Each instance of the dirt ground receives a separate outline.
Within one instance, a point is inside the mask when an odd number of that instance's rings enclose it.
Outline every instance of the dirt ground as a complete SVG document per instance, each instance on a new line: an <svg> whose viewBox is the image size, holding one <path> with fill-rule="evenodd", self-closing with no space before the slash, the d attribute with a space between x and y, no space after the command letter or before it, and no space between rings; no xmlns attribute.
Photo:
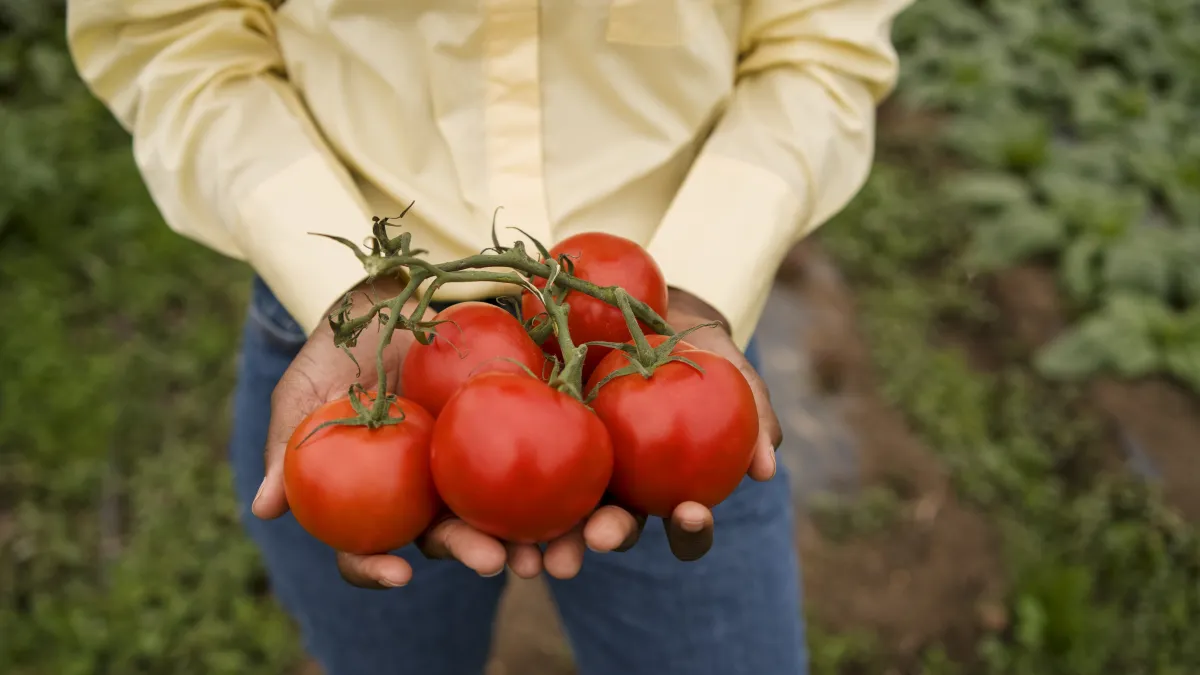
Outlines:
<svg viewBox="0 0 1200 675"><path fill-rule="evenodd" d="M1121 447L1129 465L1148 479L1159 484L1168 503L1192 522L1200 522L1200 399L1176 384L1161 378L1149 378L1138 381L1119 381L1112 378L1097 378L1088 385L1088 401L1113 426L1115 443ZM1007 317L1011 317L1015 336L1028 346L1040 346L1051 340L1063 325L1063 312L1052 273L1047 270L1030 266L1011 270L999 276L993 285L993 298Z"/></svg>
<svg viewBox="0 0 1200 675"><path fill-rule="evenodd" d="M901 416L883 401L877 392L865 344L856 328L853 299L817 246L805 246L794 251L785 268L785 278L800 288L809 303L824 310L807 342L820 387L838 402L844 421L859 439L862 486L888 485L902 498L900 516L883 532L841 543L824 537L810 519L802 519L798 539L803 562L810 610L829 631L864 631L877 637L902 662L914 657L922 647L936 640L966 649L984 626L996 631L1006 622L998 601L1004 589L996 536L987 520L957 502L950 489L948 477L932 453L913 434Z"/></svg>
<svg viewBox="0 0 1200 675"><path fill-rule="evenodd" d="M780 282L801 295L812 314L804 335L796 336L798 348L807 351L812 388L854 434L862 489L883 485L899 497L899 515L879 533L842 540L824 536L803 506L798 506L797 544L802 556L808 609L827 631L854 631L876 637L895 657L894 672L905 672L923 647L935 642L946 646L950 655L966 658L981 633L1003 631L1008 621L1003 603L1004 573L994 524L953 497L948 477L932 452L916 438L902 417L878 396L865 344L856 327L853 297L817 245L806 244L793 251L781 272ZM1200 408L1195 397L1170 383L1156 380L1134 383L1100 380L1090 384L1088 401L1113 423L1114 443L1145 455L1147 479L1161 481L1169 501L1190 519L1200 519ZM488 675L568 675L575 672L558 620L543 582L513 579L502 603ZM989 289L1004 318L1004 339L1015 339L1028 348L1043 344L1063 328L1063 314L1051 275L1037 268L1020 268L996 277ZM978 355L981 367L988 367L988 345L963 344Z"/></svg>

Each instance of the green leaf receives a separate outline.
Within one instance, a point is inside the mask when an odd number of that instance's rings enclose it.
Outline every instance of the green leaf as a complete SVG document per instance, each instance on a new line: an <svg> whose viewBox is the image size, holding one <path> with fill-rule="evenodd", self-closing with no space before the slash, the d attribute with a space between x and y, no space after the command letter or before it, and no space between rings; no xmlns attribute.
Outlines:
<svg viewBox="0 0 1200 675"><path fill-rule="evenodd" d="M1193 390L1200 391L1200 341L1194 341L1173 346L1169 346L1164 349L1164 362L1165 368L1170 375L1176 378Z"/></svg>
<svg viewBox="0 0 1200 675"><path fill-rule="evenodd" d="M1089 178L1068 167L1061 166L1039 172L1035 179L1037 186L1054 210L1075 229L1109 239L1119 239L1133 226L1144 219L1148 204L1148 198L1144 191L1137 187L1116 185L1109 181Z"/></svg>
<svg viewBox="0 0 1200 675"><path fill-rule="evenodd" d="M1067 293L1077 301L1083 301L1091 298L1098 287L1100 254L1103 248L1103 242L1094 236L1081 238L1072 242L1066 249L1060 263L1060 279Z"/></svg>
<svg viewBox="0 0 1200 675"><path fill-rule="evenodd" d="M973 172L963 174L948 182L944 188L950 201L959 205L987 211L999 211L1009 208L1028 205L1031 200L1031 190L1026 181L1009 173L1001 172Z"/></svg>
<svg viewBox="0 0 1200 675"><path fill-rule="evenodd" d="M1079 326L1056 339L1044 348L1035 359L1035 366L1043 375L1056 379L1077 379L1105 369L1127 377L1137 377L1151 373L1162 365L1162 355L1153 337L1158 328L1169 314L1157 299L1125 294L1113 296L1100 311L1086 318Z"/></svg>
<svg viewBox="0 0 1200 675"><path fill-rule="evenodd" d="M1071 330L1058 337L1039 351L1034 360L1034 366L1041 374L1051 379L1072 380L1083 378L1104 368L1107 364L1107 350L1102 342L1098 340L1081 326Z"/></svg>
<svg viewBox="0 0 1200 675"><path fill-rule="evenodd" d="M1169 253L1169 265L1175 286L1182 300L1190 306L1200 305L1200 228L1191 228L1176 232Z"/></svg>
<svg viewBox="0 0 1200 675"><path fill-rule="evenodd" d="M1140 292L1165 299L1170 290L1172 279L1171 253L1173 242L1170 232L1160 229L1140 228L1131 232L1122 240L1105 250L1102 274L1104 285L1108 290Z"/></svg>
<svg viewBox="0 0 1200 675"><path fill-rule="evenodd" d="M999 269L1036 255L1057 250L1066 243L1066 234L1063 222L1044 210L1032 205L1012 209L991 222L979 228L966 253L966 262L968 266L983 270Z"/></svg>

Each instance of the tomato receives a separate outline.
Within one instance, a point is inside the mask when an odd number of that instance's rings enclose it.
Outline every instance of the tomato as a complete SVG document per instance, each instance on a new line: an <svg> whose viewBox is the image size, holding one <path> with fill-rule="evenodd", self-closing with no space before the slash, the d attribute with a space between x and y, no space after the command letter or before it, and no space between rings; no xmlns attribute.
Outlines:
<svg viewBox="0 0 1200 675"><path fill-rule="evenodd" d="M681 344L672 352L703 367L703 373L684 362L670 362L657 367L648 378L636 373L617 377L601 387L591 405L611 435L614 452L613 477L608 490L624 506L653 516L668 517L683 501L694 501L711 508L728 497L742 481L751 462L759 430L756 402L748 382L733 363L717 354ZM607 375L629 364L628 356L615 350L602 360L586 385L589 392ZM652 344L664 339L653 335Z"/></svg>
<svg viewBox="0 0 1200 675"><path fill-rule="evenodd" d="M333 425L312 433L323 422L356 416L348 397L323 405L303 420L289 439L284 461L284 483L288 504L297 521L313 536L338 551L360 554L384 553L412 543L430 524L441 508L430 470L430 441L435 423L432 415L413 402L399 397L390 409L393 416L405 415L401 423L370 429L363 427ZM374 396L360 399L368 403Z"/></svg>
<svg viewBox="0 0 1200 675"><path fill-rule="evenodd" d="M523 543L545 542L568 532L596 508L612 475L613 455L609 435L598 417L579 401L526 374L490 373L474 376L451 397L435 424L431 446L433 479L447 506L462 520L481 531L507 541Z"/></svg>
<svg viewBox="0 0 1200 675"><path fill-rule="evenodd" d="M634 241L609 234L596 232L576 235L564 240L549 250L553 256L568 255L573 259L575 276L599 286L620 286L632 297L645 303L661 316L666 317L668 305L668 290L663 273L649 253ZM574 344L595 341L624 342L632 338L619 309L600 300L571 290L565 300L569 304L568 325ZM546 310L540 298L526 291L522 300L522 313L526 321ZM611 349L590 346L584 368L585 378ZM549 353L561 357L557 342L552 336L542 347ZM544 289L545 280L537 279L534 284Z"/></svg>
<svg viewBox="0 0 1200 675"><path fill-rule="evenodd" d="M520 321L500 307L482 302L465 302L453 305L436 315L435 320L447 321L436 326L434 336L429 345L414 344L406 355L401 374L401 390L406 397L414 401L436 416L453 393L471 376L488 371L521 372L522 365L537 375L541 373L545 364L545 355L529 336Z"/></svg>

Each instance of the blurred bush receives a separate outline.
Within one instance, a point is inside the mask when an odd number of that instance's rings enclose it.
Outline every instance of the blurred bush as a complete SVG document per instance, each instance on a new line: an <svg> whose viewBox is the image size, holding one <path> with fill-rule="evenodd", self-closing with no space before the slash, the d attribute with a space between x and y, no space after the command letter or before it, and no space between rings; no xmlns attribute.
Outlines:
<svg viewBox="0 0 1200 675"><path fill-rule="evenodd" d="M249 277L245 269L171 233L161 222L132 165L128 137L78 82L64 46L62 2L4 0L0 5L0 311L6 322L0 333L0 672L25 675L280 673L298 654L292 629L267 595L256 554L240 532L224 454L238 325Z"/></svg>

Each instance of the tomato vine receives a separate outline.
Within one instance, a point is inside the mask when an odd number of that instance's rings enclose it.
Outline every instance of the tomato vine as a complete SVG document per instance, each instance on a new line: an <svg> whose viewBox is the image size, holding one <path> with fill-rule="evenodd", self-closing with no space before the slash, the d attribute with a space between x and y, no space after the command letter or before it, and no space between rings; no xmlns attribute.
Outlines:
<svg viewBox="0 0 1200 675"><path fill-rule="evenodd" d="M361 246L345 238L315 233L342 244L351 250L366 270L368 281L393 276L405 284L397 295L375 303L359 316L351 316L353 292L347 293L339 307L328 317L335 343L354 359L349 350L367 328L376 323L383 325L376 356L378 386L372 406L355 406L356 416L326 423L378 427L403 421L389 413L396 394L386 391L385 351L398 328L411 331L419 343L428 345L439 320L423 320L439 288L450 283L488 282L515 285L540 298L545 307L544 316L530 322L526 329L538 344L553 335L562 355L548 378L548 385L584 402L584 365L589 345L622 350L630 355L631 365L618 374L638 372L648 376L657 366L670 361L684 361L699 369L685 358L670 354L675 344L692 331L715 324L699 325L678 335L656 311L618 286L599 286L575 275L571 255L555 256L539 241L519 229L534 245L539 257L531 256L522 239L507 247L500 243L493 220L492 246L476 255L436 264L420 257L428 251L413 248L411 232L401 232L393 236L388 230L411 209L411 204L398 217L373 217L372 234ZM569 304L564 297L571 291L590 296L620 309L633 340L631 345L597 341L575 344L568 325ZM655 333L668 337L668 343L652 349L639 322ZM349 390L352 401L365 390L356 382ZM544 289L536 287L534 279L545 279ZM407 314L404 309L416 298L416 303Z"/></svg>

